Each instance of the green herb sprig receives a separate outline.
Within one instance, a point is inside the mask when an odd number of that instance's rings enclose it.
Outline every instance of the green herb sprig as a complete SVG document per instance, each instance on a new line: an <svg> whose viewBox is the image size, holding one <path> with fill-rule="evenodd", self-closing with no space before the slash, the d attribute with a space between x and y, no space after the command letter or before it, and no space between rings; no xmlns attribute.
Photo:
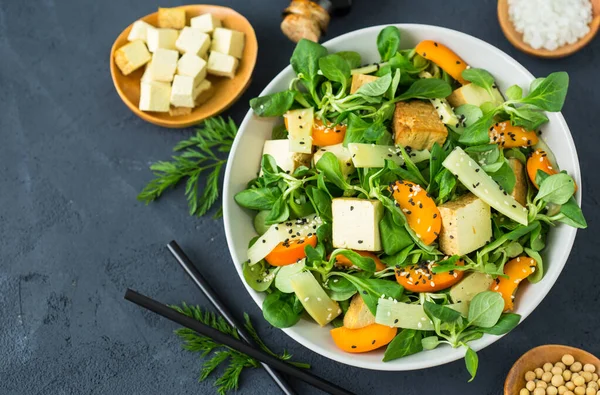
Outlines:
<svg viewBox="0 0 600 395"><path fill-rule="evenodd" d="M202 358L210 357L203 361L200 372L199 381L204 381L221 365L227 362L227 366L220 377L215 380L214 385L219 395L224 395L227 391L238 390L241 373L247 368L255 368L260 366L259 362L247 355L216 342L188 328L180 328L174 332L184 341L183 348L189 351L200 353ZM208 311L204 311L198 306L190 306L184 302L181 306L169 306L175 310L202 323L231 336L239 340L239 335L235 328L228 324L223 317ZM248 315L244 312L244 327L261 349L271 355L285 361L289 361L293 357L285 349L281 355L272 352L261 339L252 324ZM311 368L308 364L296 362L288 362L299 368Z"/></svg>
<svg viewBox="0 0 600 395"><path fill-rule="evenodd" d="M147 204L159 198L167 189L172 188L186 179L185 195L187 199L190 215L204 216L216 202L219 196L219 179L221 170L226 162L226 158L222 158L222 154L230 151L234 139L237 132L237 126L230 117L226 122L222 117L214 117L206 120L191 138L180 142L172 149L180 155L173 156L171 161L160 161L152 164L150 168L156 178L149 182L136 198ZM209 170L210 172L206 178L206 184L199 195L200 176ZM221 215L219 210L217 216Z"/></svg>

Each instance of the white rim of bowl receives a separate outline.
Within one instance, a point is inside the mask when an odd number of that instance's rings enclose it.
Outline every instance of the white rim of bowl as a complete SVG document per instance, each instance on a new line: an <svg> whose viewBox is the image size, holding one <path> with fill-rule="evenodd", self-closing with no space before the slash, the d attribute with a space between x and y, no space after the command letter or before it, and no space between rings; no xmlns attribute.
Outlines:
<svg viewBox="0 0 600 395"><path fill-rule="evenodd" d="M399 368L393 361L387 362L382 361L375 366L372 362L365 364L358 356L350 354L341 357L339 353L334 353L314 343L309 339L296 332L293 327L280 329L301 345L329 359L348 365L372 370L389 371L401 371L416 370L438 366L455 361L464 357L464 352L461 348L455 349L447 348L447 352L436 358L434 364L429 361L419 361L408 367ZM395 26L400 29L421 28L426 28L448 36L458 36L472 40L488 49L499 53L515 68L520 70L529 76L531 80L535 78L527 69L506 53L498 48L474 36L451 29L425 24L389 24L367 27L338 36L322 44L326 47L334 45L339 41L363 34L374 30L378 31L387 26ZM228 183L231 173L230 161L228 160L224 176L223 199L223 214L225 233L230 254L239 277L244 286L257 305L262 311L262 306L258 291L253 290L243 279L242 266L234 260L235 253L231 238L231 230L228 223L230 198L231 194ZM528 312L520 313L522 318L520 324L535 310L550 291L564 268L569 256L577 233L577 229L573 229L568 238L561 241L563 246L561 259L562 263L560 268L551 276L544 276L543 281L548 284L547 292L533 295L535 308ZM576 165L572 175L575 180L581 181L579 161L574 141L562 113L555 113L561 126L568 131L565 143L574 155ZM474 350L478 351L496 342L504 336L495 336L486 334L480 339L470 344ZM254 113L249 109L239 128L239 132L235 139L230 152L236 152L240 140L241 132L245 129ZM287 65L261 92L260 96L265 95L285 73L291 71L291 65ZM579 181L576 199L581 207L582 186Z"/></svg>

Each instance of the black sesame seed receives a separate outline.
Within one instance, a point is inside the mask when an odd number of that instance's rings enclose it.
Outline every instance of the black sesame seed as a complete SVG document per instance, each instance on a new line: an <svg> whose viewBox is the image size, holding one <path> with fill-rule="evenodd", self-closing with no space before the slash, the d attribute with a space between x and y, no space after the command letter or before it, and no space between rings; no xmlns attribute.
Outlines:
<svg viewBox="0 0 600 395"><path fill-rule="evenodd" d="M362 244L363 242L363 240L358 240L358 244Z"/></svg>
<svg viewBox="0 0 600 395"><path fill-rule="evenodd" d="M476 171L474 172L478 172L481 170L478 168L474 170Z"/></svg>
<svg viewBox="0 0 600 395"><path fill-rule="evenodd" d="M351 348L354 349L358 347L356 345L352 345Z"/></svg>
<svg viewBox="0 0 600 395"><path fill-rule="evenodd" d="M437 213L434 213L433 216L433 218L437 218Z"/></svg>
<svg viewBox="0 0 600 395"><path fill-rule="evenodd" d="M365 295L367 295L367 291L365 290L364 290L361 292Z"/></svg>
<svg viewBox="0 0 600 395"><path fill-rule="evenodd" d="M354 210L354 206L350 206L350 211L353 211Z"/></svg>
<svg viewBox="0 0 600 395"><path fill-rule="evenodd" d="M461 62L457 60L456 62L457 66L459 64L461 64Z"/></svg>
<svg viewBox="0 0 600 395"><path fill-rule="evenodd" d="M373 340L372 343L372 345L375 344L376 340Z"/></svg>
<svg viewBox="0 0 600 395"><path fill-rule="evenodd" d="M264 243L266 243L266 240L264 239L261 241Z"/></svg>
<svg viewBox="0 0 600 395"><path fill-rule="evenodd" d="M434 41L434 46L436 47L439 45L435 42Z"/></svg>
<svg viewBox="0 0 600 395"><path fill-rule="evenodd" d="M453 235L449 235L450 240L451 239L454 239L454 236Z"/></svg>
<svg viewBox="0 0 600 395"><path fill-rule="evenodd" d="M302 141L298 143L301 145L303 145L306 144Z"/></svg>
<svg viewBox="0 0 600 395"><path fill-rule="evenodd" d="M400 320L396 319L394 321L395 324L399 322L398 321Z"/></svg>
<svg viewBox="0 0 600 395"><path fill-rule="evenodd" d="M514 208L518 207L514 204L512 204L512 207Z"/></svg>

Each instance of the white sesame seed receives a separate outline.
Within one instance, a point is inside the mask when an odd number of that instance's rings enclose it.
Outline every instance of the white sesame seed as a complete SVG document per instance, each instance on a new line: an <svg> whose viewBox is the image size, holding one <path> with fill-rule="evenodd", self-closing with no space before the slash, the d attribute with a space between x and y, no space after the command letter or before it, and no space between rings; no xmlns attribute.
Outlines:
<svg viewBox="0 0 600 395"><path fill-rule="evenodd" d="M309 297L305 297L304 300L306 303L309 299Z"/></svg>

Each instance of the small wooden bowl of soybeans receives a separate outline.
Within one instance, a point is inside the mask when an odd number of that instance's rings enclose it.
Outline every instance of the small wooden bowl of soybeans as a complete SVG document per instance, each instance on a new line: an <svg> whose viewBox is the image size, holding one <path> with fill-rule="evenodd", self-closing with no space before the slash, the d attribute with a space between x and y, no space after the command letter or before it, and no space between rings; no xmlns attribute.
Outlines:
<svg viewBox="0 0 600 395"><path fill-rule="evenodd" d="M517 360L509 372L504 385L504 395L600 395L600 379L599 375L600 361L597 357L581 349L562 345L545 345L531 349Z"/></svg>

